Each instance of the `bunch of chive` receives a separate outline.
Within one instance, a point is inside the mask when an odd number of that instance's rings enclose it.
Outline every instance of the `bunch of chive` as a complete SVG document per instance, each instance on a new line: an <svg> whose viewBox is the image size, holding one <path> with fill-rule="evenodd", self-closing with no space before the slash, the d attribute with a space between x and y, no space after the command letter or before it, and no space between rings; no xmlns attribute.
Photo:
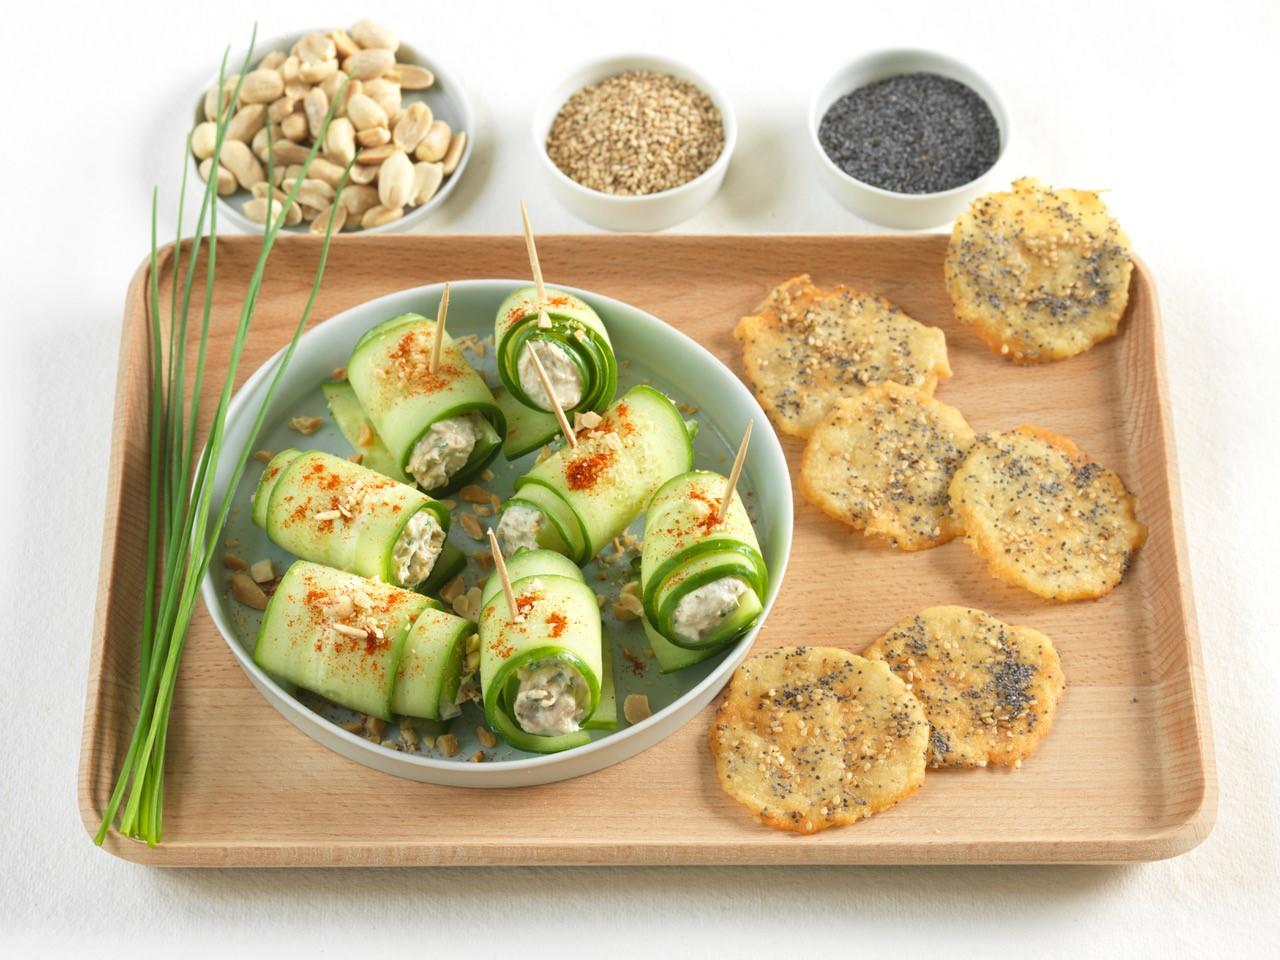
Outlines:
<svg viewBox="0 0 1280 960"><path fill-rule="evenodd" d="M124 762L94 841L101 844L119 815L118 831L154 846L161 838L165 747L177 673L201 581L217 547L235 490L273 397L310 316L325 269L333 227L327 228L310 296L288 346L275 369L269 388L243 449L238 453L227 493L214 511L212 482L221 460L228 407L268 257L318 148L313 146L288 196L279 203L268 193L268 210L259 257L245 294L227 371L206 441L197 460L194 455L216 269L216 177L206 185L185 271L181 274L183 203L180 199L172 272L173 279L167 346L161 331L157 233L157 192L153 191L148 303L152 392L149 435L150 452L146 574L140 650L140 708ZM186 378L193 286L203 246L205 250L205 281L196 356L188 400ZM218 164L239 86L218 117L212 163ZM240 75L244 77L252 60L256 27ZM335 108L331 103L317 142L322 142ZM349 163L336 190L339 198L352 169ZM224 52L219 81L220 89L228 55Z"/></svg>

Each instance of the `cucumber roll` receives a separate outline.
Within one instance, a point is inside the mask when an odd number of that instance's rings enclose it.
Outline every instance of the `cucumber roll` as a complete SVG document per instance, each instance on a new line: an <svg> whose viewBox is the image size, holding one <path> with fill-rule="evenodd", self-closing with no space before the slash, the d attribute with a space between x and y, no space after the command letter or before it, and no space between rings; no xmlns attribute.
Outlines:
<svg viewBox="0 0 1280 960"><path fill-rule="evenodd" d="M396 681L410 631L421 613L435 603L419 594L301 559L288 568L268 602L257 637L253 661L267 673L325 697L342 706L388 720L392 718Z"/></svg>
<svg viewBox="0 0 1280 960"><path fill-rule="evenodd" d="M343 381L327 381L321 385L332 419L354 451L360 455L362 465L406 484L414 484L414 479L405 473L376 432L364 411L349 382Z"/></svg>
<svg viewBox="0 0 1280 960"><path fill-rule="evenodd" d="M497 533L504 553L512 554L519 549L540 547L560 552L580 565L589 562L607 543L627 529L656 489L669 479L692 468L693 454L691 433L673 402L659 391L644 385L634 387L602 413L598 425L578 431L576 449L564 446L515 482L515 493L503 506Z"/></svg>
<svg viewBox="0 0 1280 960"><path fill-rule="evenodd" d="M432 495L444 495L467 483L496 456L505 433L504 417L482 377L467 361L458 345L445 332L437 372L431 373L430 362L435 322L415 314L405 314L379 324L360 338L347 364L348 380L360 404L396 465Z"/></svg>
<svg viewBox="0 0 1280 960"><path fill-rule="evenodd" d="M612 401L617 388L618 367L608 333L598 314L579 297L547 287L547 299L540 312L535 286L514 291L499 307L495 323L495 338L498 372L504 386L515 401L534 410L549 413L554 409L533 363L532 352L536 351L556 397L565 413L600 409ZM555 434L546 432L547 440Z"/></svg>
<svg viewBox="0 0 1280 960"><path fill-rule="evenodd" d="M496 571L482 590L482 608L479 620L481 688L486 719L491 728L518 749L548 754L589 743L587 728L599 708L604 682L601 620L597 598L573 563L558 553L539 550L522 552L507 563L516 607L514 617Z"/></svg>
<svg viewBox="0 0 1280 960"><path fill-rule="evenodd" d="M253 498L253 519L274 543L301 558L409 589L428 579L440 556L450 525L450 515L442 504L416 489L365 467L321 451L300 452L290 449L276 454L263 473Z"/></svg>
<svg viewBox="0 0 1280 960"><path fill-rule="evenodd" d="M397 674L391 705L392 711L398 715L435 720L451 719L460 713L460 694L468 657L479 658L475 623L430 605L420 613L409 631Z"/></svg>
<svg viewBox="0 0 1280 960"><path fill-rule="evenodd" d="M691 471L667 481L654 495L647 508L641 562L641 594L646 619L653 630L675 647L695 652L721 648L746 632L761 614L769 577L751 521L736 490L724 518L720 517L720 504L729 480L710 471Z"/></svg>

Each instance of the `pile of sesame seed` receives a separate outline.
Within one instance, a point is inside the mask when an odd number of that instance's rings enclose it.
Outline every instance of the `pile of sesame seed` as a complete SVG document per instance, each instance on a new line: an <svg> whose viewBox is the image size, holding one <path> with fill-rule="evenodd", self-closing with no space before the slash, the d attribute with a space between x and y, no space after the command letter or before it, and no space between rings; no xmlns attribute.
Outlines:
<svg viewBox="0 0 1280 960"><path fill-rule="evenodd" d="M706 94L690 82L654 71L628 71L577 91L565 102L550 128L546 145L549 158L562 172L581 185L605 193L623 195L645 195L671 189L695 179L714 163L724 149L724 124L719 110Z"/></svg>

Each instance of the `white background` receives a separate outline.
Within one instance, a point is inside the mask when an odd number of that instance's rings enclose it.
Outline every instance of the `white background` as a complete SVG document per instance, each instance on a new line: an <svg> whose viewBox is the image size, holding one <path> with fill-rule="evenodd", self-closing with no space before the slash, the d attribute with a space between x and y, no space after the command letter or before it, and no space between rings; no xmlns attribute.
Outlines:
<svg viewBox="0 0 1280 960"><path fill-rule="evenodd" d="M98 954L148 956L168 942L183 954L299 949L315 955L354 956L385 950L384 939L430 957L471 949L493 955L845 955L904 949L949 954L1255 955L1280 934L1276 747L1280 742L1280 645L1277 641L1277 336L1277 59L1280 37L1276 3L1132 4L1114 0L1060 4L956 2L731 3L665 2L341 4L316 0L296 6L225 0L204 4L27 3L6 5L0 234L3 452L0 474L0 703L9 733L0 756L0 949L12 937L24 955L56 953L76 942ZM723 192L681 231L871 231L820 191L803 131L808 96L844 60L876 46L933 46L973 63L1004 92L1016 126L1009 167L1068 185L1111 188L1110 201L1159 282L1186 510L1221 783L1218 825L1203 846L1174 861L1125 867L816 869L546 869L289 872L163 872L127 864L92 848L77 817L74 794L121 310L127 280L146 252L149 187L174 197L188 107L227 43L241 47L256 16L264 38L307 26L350 22L368 11L451 66L469 88L483 119L472 167L429 231L515 232L517 197L527 198L540 232L589 229L554 205L533 162L527 118L538 93L572 62L598 52L643 48L685 59L718 79L737 107L742 137ZM172 206L164 207L162 233L172 232Z"/></svg>

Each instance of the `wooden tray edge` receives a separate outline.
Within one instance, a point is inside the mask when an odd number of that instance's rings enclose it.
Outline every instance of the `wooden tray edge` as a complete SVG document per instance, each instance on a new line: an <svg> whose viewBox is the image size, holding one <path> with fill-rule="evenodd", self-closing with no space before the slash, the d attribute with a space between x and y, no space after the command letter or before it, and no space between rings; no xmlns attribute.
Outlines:
<svg viewBox="0 0 1280 960"><path fill-rule="evenodd" d="M1172 422L1162 316L1154 280L1144 261L1135 255L1135 277L1151 300L1156 385L1181 607L1201 784L1200 798L1184 820L1161 830L1102 841L1088 840L1039 844L1035 856L1023 856L1001 847L1025 847L1026 841L970 843L917 841L834 847L797 845L795 852L762 846L758 860L738 846L718 844L634 845L621 857L611 844L523 846L514 857L495 853L492 847L386 844L333 845L320 857L312 846L260 844L231 847L219 844L162 845L154 848L110 834L101 849L130 862L165 867L307 866L630 865L740 865L1086 863L1119 863L1168 859L1190 851L1206 839L1217 821L1218 787L1201 644L1188 561L1180 478ZM118 548L113 534L118 524L123 490L124 443L113 435L108 471L107 500L77 782L77 806L86 832L92 839L103 815L93 796L94 772L101 761L97 746L104 674L107 608L104 600ZM130 324L138 299L144 303L150 265L145 257L130 281L126 295L112 424L116 424L127 401L124 375L131 360L130 348L138 321ZM769 234L770 240L806 240L833 234ZM173 243L160 250L158 263L164 265L172 255ZM712 234L701 238L723 240L732 235ZM898 236L864 235L867 241ZM475 235L508 240L506 234ZM257 242L254 237L225 239Z"/></svg>
<svg viewBox="0 0 1280 960"><path fill-rule="evenodd" d="M105 661L108 605L107 599L118 546L117 530L122 503L125 444L116 429L127 403L127 371L133 359L132 347L137 337L135 315L145 319L145 290L150 277L150 256L143 259L132 276L126 293L112 415L113 432L109 459L103 541L101 549L80 755L77 777L77 804L81 820L90 838L96 834L104 813L93 797L96 770L102 759L98 746L99 727ZM159 250L157 264L164 265L171 259L173 244ZM113 846L121 839L112 833L103 847ZM113 853L129 859L123 852L112 849Z"/></svg>

